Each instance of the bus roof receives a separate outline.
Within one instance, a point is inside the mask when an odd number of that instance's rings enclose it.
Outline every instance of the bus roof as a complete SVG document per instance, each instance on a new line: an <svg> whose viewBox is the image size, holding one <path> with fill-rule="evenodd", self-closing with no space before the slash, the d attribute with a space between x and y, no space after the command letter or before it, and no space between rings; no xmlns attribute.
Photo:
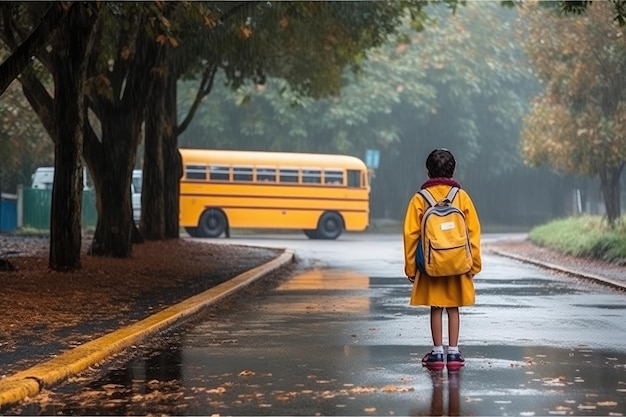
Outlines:
<svg viewBox="0 0 626 417"><path fill-rule="evenodd" d="M347 155L327 154L284 152L250 151L234 150L194 149L179 148L184 164L203 164L212 163L235 164L258 166L291 166L309 168L349 168L362 170L366 169L364 162L356 157Z"/></svg>

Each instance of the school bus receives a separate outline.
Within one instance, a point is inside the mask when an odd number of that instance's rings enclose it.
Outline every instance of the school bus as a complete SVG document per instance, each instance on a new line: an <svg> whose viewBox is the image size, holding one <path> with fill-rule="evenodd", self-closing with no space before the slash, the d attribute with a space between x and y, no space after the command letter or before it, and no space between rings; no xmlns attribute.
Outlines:
<svg viewBox="0 0 626 417"><path fill-rule="evenodd" d="M206 237L215 238L224 234L229 237L231 228L262 229L301 229L309 239L336 239L345 231L364 231L369 225L369 192L368 173L364 162L355 157L344 155L278 152L197 149L181 149L183 172L180 185L180 224L193 237Z"/></svg>

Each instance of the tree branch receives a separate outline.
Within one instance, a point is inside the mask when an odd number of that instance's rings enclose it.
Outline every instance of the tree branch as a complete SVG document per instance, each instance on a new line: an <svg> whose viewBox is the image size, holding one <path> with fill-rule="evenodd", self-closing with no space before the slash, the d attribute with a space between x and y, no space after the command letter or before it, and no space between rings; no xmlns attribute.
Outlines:
<svg viewBox="0 0 626 417"><path fill-rule="evenodd" d="M53 99L38 78L30 71L24 71L18 79L22 85L23 92L26 98L38 116L42 124L54 142L56 143L56 124L53 109Z"/></svg>
<svg viewBox="0 0 626 417"><path fill-rule="evenodd" d="M31 61L31 57L35 55L44 44L48 38L59 26L67 15L67 11L73 6L71 2L65 6L56 2L48 8L39 23L31 33L0 66L0 96L11 83L24 69Z"/></svg>
<svg viewBox="0 0 626 417"><path fill-rule="evenodd" d="M217 70L217 65L213 64L205 69L202 80L194 101L185 119L176 129L176 134L177 136L183 133L189 125L195 114L203 98L207 96L211 92L214 80Z"/></svg>

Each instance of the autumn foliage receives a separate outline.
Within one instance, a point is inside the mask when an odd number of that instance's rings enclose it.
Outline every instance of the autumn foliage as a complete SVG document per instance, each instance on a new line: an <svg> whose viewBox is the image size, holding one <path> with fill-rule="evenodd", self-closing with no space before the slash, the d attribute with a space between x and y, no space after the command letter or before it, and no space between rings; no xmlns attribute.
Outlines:
<svg viewBox="0 0 626 417"><path fill-rule="evenodd" d="M626 160L626 45L624 29L611 19L614 11L610 2L593 2L582 15L559 15L554 9L536 4L527 4L521 11L520 33L526 52L538 76L546 87L543 93L533 99L530 113L525 118L521 141L521 150L526 163L533 166L546 165L560 172L591 176L599 176L608 216L611 223L620 215L619 194L619 177Z"/></svg>

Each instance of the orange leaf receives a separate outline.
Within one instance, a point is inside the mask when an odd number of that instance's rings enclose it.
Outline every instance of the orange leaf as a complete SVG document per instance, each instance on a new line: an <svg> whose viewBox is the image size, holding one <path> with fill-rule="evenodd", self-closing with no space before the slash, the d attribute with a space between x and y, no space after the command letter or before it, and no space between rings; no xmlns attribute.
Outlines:
<svg viewBox="0 0 626 417"><path fill-rule="evenodd" d="M209 27L212 28L216 27L217 23L217 20L213 17L209 15L205 15L204 18L204 24Z"/></svg>
<svg viewBox="0 0 626 417"><path fill-rule="evenodd" d="M161 45L163 45L167 42L168 38L166 35L162 34L161 34L156 37L156 42Z"/></svg>
<svg viewBox="0 0 626 417"><path fill-rule="evenodd" d="M242 36L246 39L247 39L251 36L252 32L252 31L249 27L245 26L240 29Z"/></svg>

